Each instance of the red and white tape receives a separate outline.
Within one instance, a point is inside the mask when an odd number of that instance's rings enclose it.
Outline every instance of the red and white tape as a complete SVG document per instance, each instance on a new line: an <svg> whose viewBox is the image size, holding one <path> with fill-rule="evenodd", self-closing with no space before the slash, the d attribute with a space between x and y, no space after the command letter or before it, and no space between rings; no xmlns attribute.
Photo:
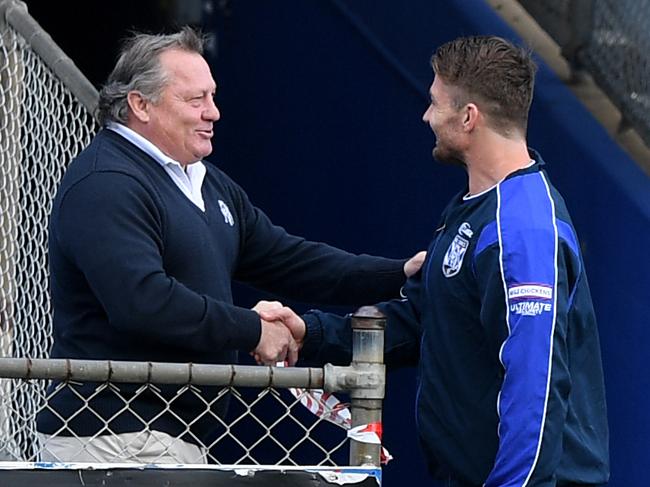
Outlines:
<svg viewBox="0 0 650 487"><path fill-rule="evenodd" d="M332 394L319 389L308 389L289 388L290 392L310 411L316 416L332 423L346 430L348 437L362 443L381 444L382 430L382 423L378 422L356 426L353 428L351 425L351 414L348 405L340 401ZM386 464L393 459L392 455L382 446L381 451L380 460L382 464Z"/></svg>

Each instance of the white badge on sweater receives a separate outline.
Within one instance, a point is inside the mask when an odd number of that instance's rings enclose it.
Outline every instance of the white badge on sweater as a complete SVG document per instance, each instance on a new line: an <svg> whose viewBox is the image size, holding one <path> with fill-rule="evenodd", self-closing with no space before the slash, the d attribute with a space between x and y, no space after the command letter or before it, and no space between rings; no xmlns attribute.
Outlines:
<svg viewBox="0 0 650 487"><path fill-rule="evenodd" d="M225 223L229 224L230 226L234 226L234 219L228 207L223 200L218 200L219 206L222 214L224 218Z"/></svg>

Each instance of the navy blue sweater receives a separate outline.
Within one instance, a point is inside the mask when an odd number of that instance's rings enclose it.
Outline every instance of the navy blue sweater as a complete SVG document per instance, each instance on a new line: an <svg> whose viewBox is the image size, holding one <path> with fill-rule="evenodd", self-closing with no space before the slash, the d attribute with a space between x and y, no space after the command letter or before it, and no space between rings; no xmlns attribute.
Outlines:
<svg viewBox="0 0 650 487"><path fill-rule="evenodd" d="M403 282L403 261L350 254L324 244L306 241L275 226L261 211L252 205L244 191L216 167L206 162L207 172L202 189L206 209L203 213L179 189L156 161L114 132L104 129L68 168L54 202L50 223L49 250L52 300L54 311L54 344L51 356L65 358L218 363L235 363L237 350L250 351L257 346L262 326L256 312L233 305L231 282L233 278L287 298L326 304L363 304L395 296ZM173 402L172 410L189 422L206 409L190 390ZM53 396L49 405L66 419L82 406L82 401L67 388ZM150 390L138 396L131 406L145 419L158 415L165 405ZM93 397L91 407L104 418L112 417L123 405L112 392L105 390ZM76 435L91 435L101 430L103 423L85 410L68 425ZM138 431L144 426L133 414L123 413L114 418L109 427L115 432ZM45 412L38 417L38 431L53 433L63 425L53 413ZM183 425L166 413L151 426L174 435L183 430ZM209 439L215 424L196 423L196 432L185 436L192 441ZM97 384L76 387L82 397L90 397ZM133 398L137 386L120 385L123 397ZM201 392L206 400L216 397L217 388L206 388ZM162 388L162 396L169 399L178 388ZM222 412L224 400L213 407Z"/></svg>
<svg viewBox="0 0 650 487"><path fill-rule="evenodd" d="M601 485L609 476L608 433L603 376L597 327L580 249L566 206L538 164L514 173L496 187L471 199L458 194L445 210L421 272L405 286L407 299L382 303L379 308L387 315L386 360L388 364L419 364L419 385L417 399L418 432L425 455L434 477L451 480L453 486L551 486L571 484ZM348 319L314 311L305 316L309 332L302 356L348 362L351 336Z"/></svg>

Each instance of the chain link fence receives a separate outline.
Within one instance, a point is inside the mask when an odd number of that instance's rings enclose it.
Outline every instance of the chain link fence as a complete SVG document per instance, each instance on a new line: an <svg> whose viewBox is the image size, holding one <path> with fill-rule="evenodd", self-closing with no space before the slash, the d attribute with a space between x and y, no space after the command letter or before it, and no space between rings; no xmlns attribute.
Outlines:
<svg viewBox="0 0 650 487"><path fill-rule="evenodd" d="M184 364L56 359L0 358L0 377L5 384L0 404L6 418L21 418L21 422L9 422L4 425L8 434L0 435L0 448L9 462L158 463L241 465L335 466L347 464L346 453L351 465L379 465L381 457L387 458L387 452L381 450L381 412L385 380L383 360L385 318L373 307L360 309L352 318L352 364L348 367L327 365L322 369L199 364ZM28 396L34 399L35 414L24 410L16 397ZM350 393L350 406L340 402L329 393L345 390ZM40 381L49 381L49 386L44 390ZM58 399L67 394L64 407Z"/></svg>
<svg viewBox="0 0 650 487"><path fill-rule="evenodd" d="M646 143L650 147L650 32L648 28L650 21L650 0L518 0L562 48L563 53L574 65L587 69L597 83L622 113L622 128L633 126Z"/></svg>
<svg viewBox="0 0 650 487"><path fill-rule="evenodd" d="M111 463L143 462L140 455L145 448L149 453L148 463L176 463L232 465L302 465L332 466L348 464L349 448L346 432L329 421L332 416L342 414L344 403L331 407L324 401L318 401L319 414L314 414L305 406L315 398L309 389L323 388L323 369L277 369L268 367L135 363L51 360L2 359L0 363L0 377L6 377L11 393L0 396L0 406L8 416L23 416L23 421L35 421L13 398L20 391L23 395L40 398L36 417L52 416L58 425L50 435L23 433L21 442L15 435L0 436L0 447L9 461L37 462L42 460ZM73 393L78 403L75 414L66 418L56 407L57 396L67 390ZM175 404L189 399L202 402L203 409L189 419L175 414ZM128 417L137 424L135 431L117 439L113 426ZM116 443L114 458L100 450L89 447L97 438ZM81 438L76 432L79 422L100 424L95 435ZM156 424L172 421L178 426L174 436L157 433ZM49 447L62 438L70 445L65 458L57 458L56 450ZM181 456L176 456L179 439L198 447ZM107 414L100 402L111 403L118 399L119 406ZM44 391L39 381L52 379L52 386ZM137 410L136 404L147 403L147 414ZM301 389L278 389L291 384ZM90 387L90 393L80 391Z"/></svg>
<svg viewBox="0 0 650 487"><path fill-rule="evenodd" d="M67 164L90 140L97 127L91 113L96 94L93 87L76 69L73 64L29 16L22 2L2 0L0 4L0 357L46 357L52 344L50 299L48 293L47 248L47 223L53 197ZM45 381L34 381L29 388L15 388L8 381L0 381L0 393L5 397L11 391L13 408L0 408L0 436L11 439L12 444L0 449L0 457L31 441L34 435L32 421L44 393Z"/></svg>

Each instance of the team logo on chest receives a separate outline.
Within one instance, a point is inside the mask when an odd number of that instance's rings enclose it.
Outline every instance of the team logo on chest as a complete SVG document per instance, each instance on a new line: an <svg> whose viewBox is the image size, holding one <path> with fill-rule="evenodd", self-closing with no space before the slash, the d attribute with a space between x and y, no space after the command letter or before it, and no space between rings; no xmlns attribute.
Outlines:
<svg viewBox="0 0 650 487"><path fill-rule="evenodd" d="M469 240L473 234L469 223L463 222L458 229L458 233L454 238L447 250L442 263L442 271L444 276L448 278L456 275L461 269L464 257L469 246Z"/></svg>
<svg viewBox="0 0 650 487"><path fill-rule="evenodd" d="M218 200L218 202L220 209L225 221L225 223L229 224L230 226L234 226L234 219L228 207L222 200Z"/></svg>

